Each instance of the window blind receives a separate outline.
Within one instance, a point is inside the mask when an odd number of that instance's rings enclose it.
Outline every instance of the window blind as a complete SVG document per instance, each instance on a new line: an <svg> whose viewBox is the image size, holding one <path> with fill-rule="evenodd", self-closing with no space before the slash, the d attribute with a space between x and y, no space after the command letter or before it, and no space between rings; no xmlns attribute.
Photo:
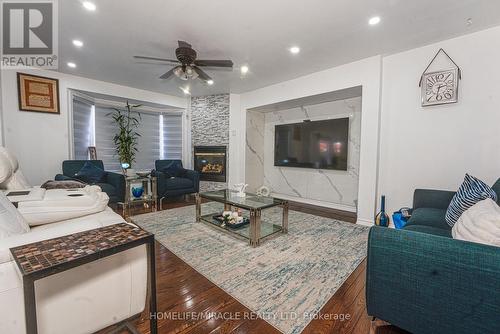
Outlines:
<svg viewBox="0 0 500 334"><path fill-rule="evenodd" d="M159 113L149 113L141 112L140 126L137 132L141 135L138 140L138 152L136 152L135 162L133 166L134 170L150 170L154 169L155 161L160 159L160 115Z"/></svg>
<svg viewBox="0 0 500 334"><path fill-rule="evenodd" d="M74 158L78 160L86 160L89 158L88 149L89 146L94 146L94 135L93 112L93 104L90 102L75 96L73 100L73 146Z"/></svg>
<svg viewBox="0 0 500 334"><path fill-rule="evenodd" d="M105 169L111 171L118 171L122 169L116 151L113 139L114 135L118 132L118 127L112 119L110 113L112 113L114 109L99 106L95 106L95 129L96 147L98 158L103 161Z"/></svg>
<svg viewBox="0 0 500 334"><path fill-rule="evenodd" d="M94 106L89 102L75 98L73 112L73 135L75 159L88 159L88 146L96 146L98 159L102 160L106 170L113 171L121 171L121 165L116 150L113 138L118 131L118 127L111 118L112 108L103 106ZM141 112L140 126L137 131L140 135L137 146L138 150L132 168L136 170L150 170L154 168L155 160L162 159L182 159L182 146L183 142L182 135L182 114L145 112Z"/></svg>
<svg viewBox="0 0 500 334"><path fill-rule="evenodd" d="M163 146L162 151L163 154L162 159L182 159L182 114L162 114L163 119L162 121L162 125L163 130L162 137Z"/></svg>

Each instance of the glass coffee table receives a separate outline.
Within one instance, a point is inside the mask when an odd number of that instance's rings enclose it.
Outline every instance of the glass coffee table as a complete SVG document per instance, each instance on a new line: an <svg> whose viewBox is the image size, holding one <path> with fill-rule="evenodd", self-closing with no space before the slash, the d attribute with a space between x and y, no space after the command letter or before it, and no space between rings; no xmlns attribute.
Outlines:
<svg viewBox="0 0 500 334"><path fill-rule="evenodd" d="M288 201L271 197L258 196L247 192L245 197L239 197L237 191L229 190L222 190L206 192L196 194L196 222L204 222L242 238L249 240L250 246L257 247L263 239L277 233L288 233L288 215L289 205ZM221 212L214 212L202 215L201 208L202 199L218 202L224 204L224 211L234 211L231 209L235 207L249 212L249 224L238 227L234 227L229 224L225 224L214 217L223 213ZM278 206L282 208L281 224L271 221L263 221L261 218L262 210Z"/></svg>

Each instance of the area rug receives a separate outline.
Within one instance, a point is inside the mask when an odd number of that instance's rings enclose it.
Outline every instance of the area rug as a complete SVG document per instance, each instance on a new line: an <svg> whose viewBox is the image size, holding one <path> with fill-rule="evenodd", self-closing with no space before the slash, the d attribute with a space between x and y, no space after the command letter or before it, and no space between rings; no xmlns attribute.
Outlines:
<svg viewBox="0 0 500 334"><path fill-rule="evenodd" d="M334 294L365 257L368 231L367 227L294 211L289 212L289 234L280 234L267 239L257 248L250 247L248 243L205 224L195 222L195 206L179 208L131 217L133 222L155 234L155 238L171 251L196 270L283 333L300 333ZM262 219L281 223L281 208L263 210ZM206 213L222 210L218 203L205 203L202 210Z"/></svg>

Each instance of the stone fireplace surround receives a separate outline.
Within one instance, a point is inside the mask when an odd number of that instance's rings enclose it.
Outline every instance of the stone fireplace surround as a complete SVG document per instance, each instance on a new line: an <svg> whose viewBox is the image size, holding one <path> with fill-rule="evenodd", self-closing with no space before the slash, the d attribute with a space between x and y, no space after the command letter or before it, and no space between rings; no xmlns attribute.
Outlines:
<svg viewBox="0 0 500 334"><path fill-rule="evenodd" d="M216 94L218 95L198 96L191 97L191 123L192 161L194 162L195 147L200 146L222 146L226 148L226 171L224 180L220 179L219 182L212 180L200 180L200 191L207 191L227 188L228 173L227 166L229 159L229 120L230 110L229 106L230 98L230 94Z"/></svg>

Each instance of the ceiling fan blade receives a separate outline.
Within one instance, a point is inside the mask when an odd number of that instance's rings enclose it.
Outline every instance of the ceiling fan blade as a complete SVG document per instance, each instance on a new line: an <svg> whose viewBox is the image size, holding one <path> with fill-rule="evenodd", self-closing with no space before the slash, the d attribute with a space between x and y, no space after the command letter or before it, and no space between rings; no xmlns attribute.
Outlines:
<svg viewBox="0 0 500 334"><path fill-rule="evenodd" d="M132 56L136 59L152 60L156 61L160 61L174 63L179 63L179 61L177 60L161 58L154 57L142 56Z"/></svg>
<svg viewBox="0 0 500 334"><path fill-rule="evenodd" d="M193 67L193 68L195 72L199 75L199 78L206 82L207 82L213 79L206 73L203 70L196 66Z"/></svg>
<svg viewBox="0 0 500 334"><path fill-rule="evenodd" d="M192 48L192 46L188 43L184 41L178 41L178 43L179 47L183 47Z"/></svg>
<svg viewBox="0 0 500 334"><path fill-rule="evenodd" d="M167 79L173 75L174 75L174 70L178 67L175 67L171 69L167 72L161 76L160 75L160 79Z"/></svg>
<svg viewBox="0 0 500 334"><path fill-rule="evenodd" d="M233 62L230 60L195 60L194 62L196 66L216 67L223 67L232 68L233 66Z"/></svg>

